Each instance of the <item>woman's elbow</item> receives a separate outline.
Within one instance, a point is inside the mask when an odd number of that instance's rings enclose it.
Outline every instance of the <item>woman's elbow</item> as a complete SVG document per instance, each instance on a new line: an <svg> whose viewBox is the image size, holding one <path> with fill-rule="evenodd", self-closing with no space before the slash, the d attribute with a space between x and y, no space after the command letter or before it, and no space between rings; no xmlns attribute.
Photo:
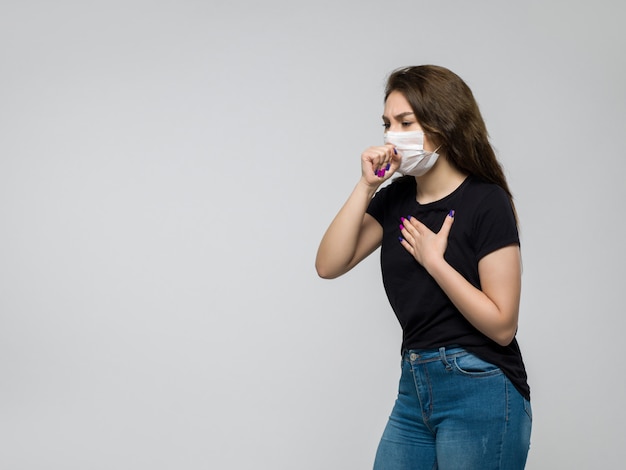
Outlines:
<svg viewBox="0 0 626 470"><path fill-rule="evenodd" d="M323 279L334 279L340 276L342 272L338 272L325 264L318 261L316 261L315 266L316 271L319 277Z"/></svg>
<svg viewBox="0 0 626 470"><path fill-rule="evenodd" d="M496 335L492 338L497 344L503 347L509 346L514 339L517 332L517 325L511 326L513 327L504 328Z"/></svg>
<svg viewBox="0 0 626 470"><path fill-rule="evenodd" d="M323 266L320 266L316 264L315 269L316 267L316 271L319 277L323 279L332 279L334 278L329 272L325 270Z"/></svg>

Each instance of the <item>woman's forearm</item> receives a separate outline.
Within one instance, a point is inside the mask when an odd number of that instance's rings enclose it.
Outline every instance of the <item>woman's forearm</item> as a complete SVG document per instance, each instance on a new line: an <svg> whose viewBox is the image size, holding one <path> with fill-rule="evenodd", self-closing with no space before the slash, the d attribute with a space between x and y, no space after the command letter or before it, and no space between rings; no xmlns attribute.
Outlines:
<svg viewBox="0 0 626 470"><path fill-rule="evenodd" d="M427 270L461 313L473 326L500 345L505 346L511 342L517 330L521 284L521 271L519 267L519 250L517 246L509 246L501 249L489 255L479 263L479 268L481 280L481 290L475 287L443 259L428 265Z"/></svg>
<svg viewBox="0 0 626 470"><path fill-rule="evenodd" d="M345 203L331 223L323 237L318 249L315 266L318 273L322 278L335 278L346 272L372 251L376 246L372 231L364 221L364 217L369 203L377 188L367 184L362 178L357 184ZM379 234L382 238L382 227Z"/></svg>

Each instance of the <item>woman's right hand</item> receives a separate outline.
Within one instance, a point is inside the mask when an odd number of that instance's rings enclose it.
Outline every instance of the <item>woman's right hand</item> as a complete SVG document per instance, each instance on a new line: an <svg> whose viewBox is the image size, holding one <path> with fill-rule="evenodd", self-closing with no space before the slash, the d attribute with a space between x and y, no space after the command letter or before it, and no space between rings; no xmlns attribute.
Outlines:
<svg viewBox="0 0 626 470"><path fill-rule="evenodd" d="M377 187L384 181L393 175L400 165L401 157L397 152L392 144L386 144L381 146L374 146L370 147L363 152L361 156L362 172L362 178L368 185Z"/></svg>

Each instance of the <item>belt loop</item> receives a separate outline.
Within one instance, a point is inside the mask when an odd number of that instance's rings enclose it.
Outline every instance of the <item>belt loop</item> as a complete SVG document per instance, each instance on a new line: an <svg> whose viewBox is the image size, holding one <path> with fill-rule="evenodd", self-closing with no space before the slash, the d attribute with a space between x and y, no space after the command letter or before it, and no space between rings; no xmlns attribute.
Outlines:
<svg viewBox="0 0 626 470"><path fill-rule="evenodd" d="M447 362L446 353L445 347L440 347L439 350L441 360L445 366L446 370L450 371L452 368L452 367L448 361Z"/></svg>

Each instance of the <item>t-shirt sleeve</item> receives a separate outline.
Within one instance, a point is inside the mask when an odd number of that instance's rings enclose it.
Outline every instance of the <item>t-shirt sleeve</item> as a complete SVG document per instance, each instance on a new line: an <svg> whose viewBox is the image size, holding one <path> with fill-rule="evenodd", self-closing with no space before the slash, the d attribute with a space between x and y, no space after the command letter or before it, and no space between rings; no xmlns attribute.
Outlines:
<svg viewBox="0 0 626 470"><path fill-rule="evenodd" d="M479 210L475 222L476 226L473 232L475 235L475 250L478 261L488 254L499 249L512 244L520 244L519 237L515 215L511 204L507 194L501 187L494 187L493 191L489 192L481 202Z"/></svg>
<svg viewBox="0 0 626 470"><path fill-rule="evenodd" d="M381 226L383 226L385 199L386 201L386 195L388 191L388 186L380 189L374 196L371 200L366 211L369 214L377 220Z"/></svg>

